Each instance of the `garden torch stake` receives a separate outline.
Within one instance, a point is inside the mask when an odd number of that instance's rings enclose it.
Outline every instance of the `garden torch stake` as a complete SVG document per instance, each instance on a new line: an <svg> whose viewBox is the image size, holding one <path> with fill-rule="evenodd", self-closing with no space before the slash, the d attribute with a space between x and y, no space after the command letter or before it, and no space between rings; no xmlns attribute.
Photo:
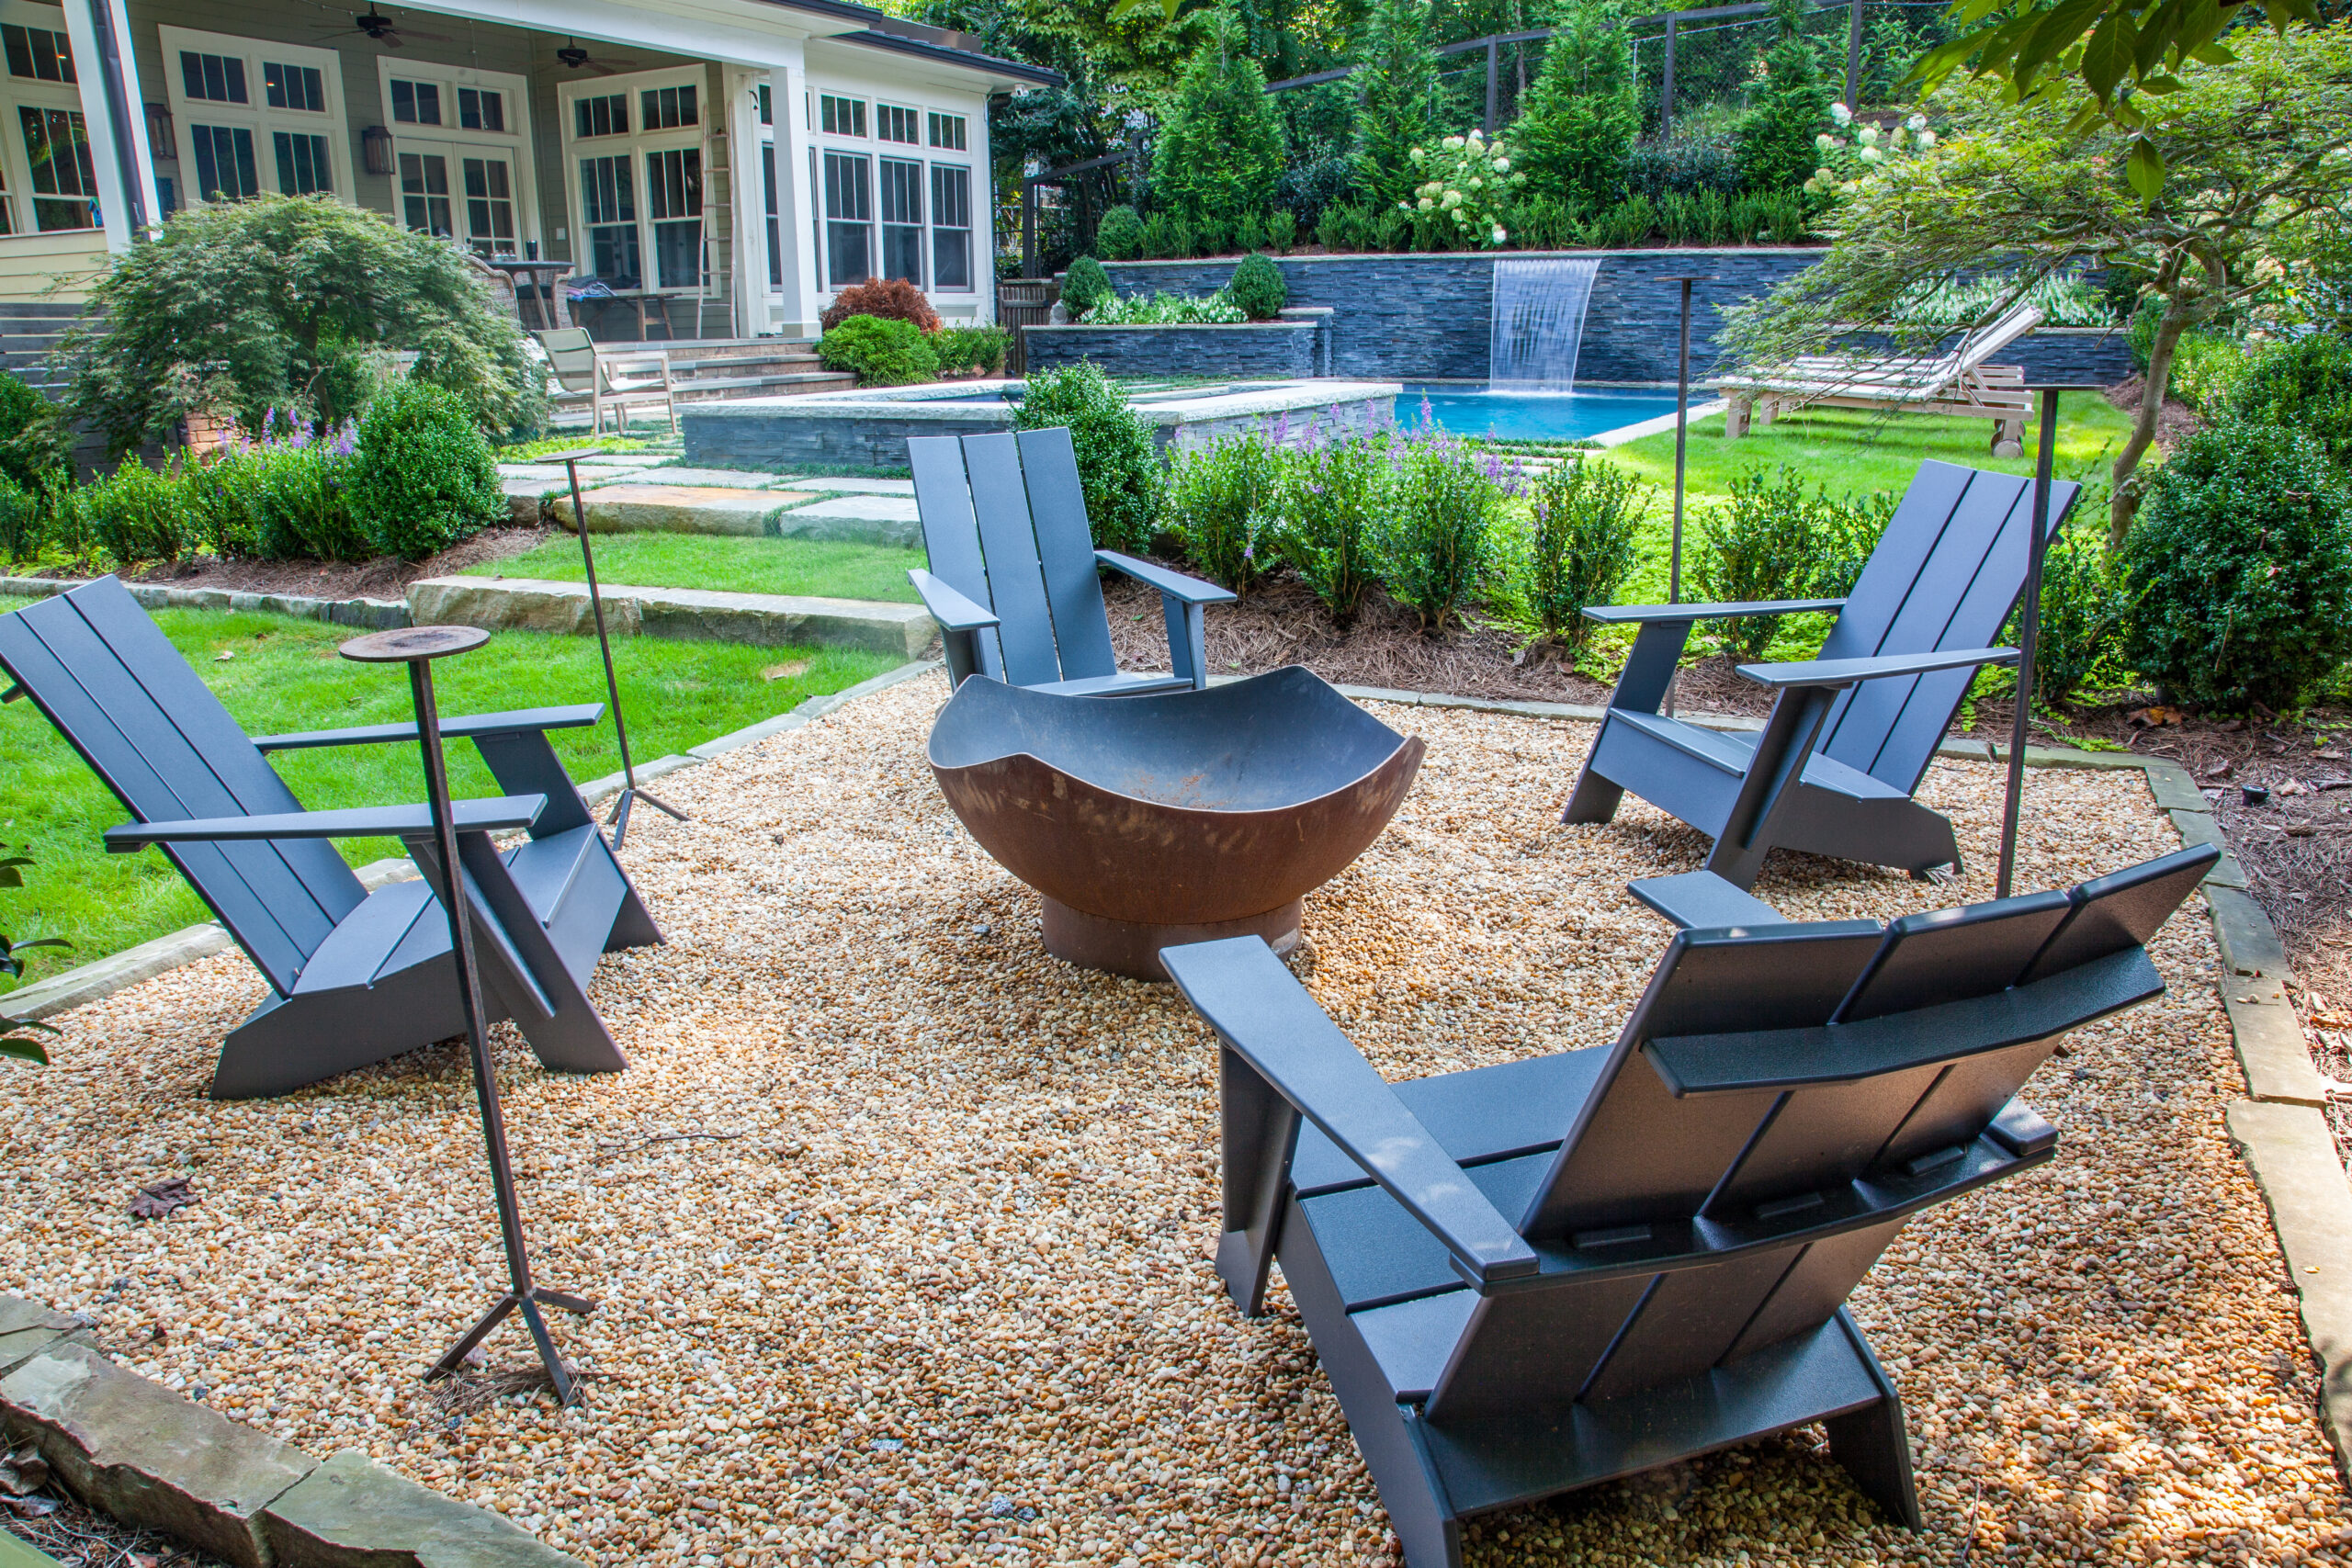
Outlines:
<svg viewBox="0 0 2352 1568"><path fill-rule="evenodd" d="M1679 575L1685 499L1690 323L1694 276L1677 278L1680 286L1680 302L1675 477L1669 568L1669 604L1679 604ZM1669 677L1662 711L1670 717L1674 712L1673 685Z"/></svg>
<svg viewBox="0 0 2352 1568"><path fill-rule="evenodd" d="M2017 669L2017 690L1996 897L2008 897L2012 885L2018 822L2020 809L2025 750L2028 743L2039 628L2040 608L2052 490L2055 423L2060 390L2056 386L2041 389L2040 429L2027 577L2020 632L2020 658Z"/></svg>
<svg viewBox="0 0 2352 1568"><path fill-rule="evenodd" d="M594 455L594 449L582 449L557 455L567 469L577 535L581 543L592 611L607 683L617 743L623 765L624 785L606 821L613 828L613 847L617 851L623 845L633 802L639 798L679 821L687 820L685 814L636 785L625 725L589 536L576 464L582 457Z"/></svg>

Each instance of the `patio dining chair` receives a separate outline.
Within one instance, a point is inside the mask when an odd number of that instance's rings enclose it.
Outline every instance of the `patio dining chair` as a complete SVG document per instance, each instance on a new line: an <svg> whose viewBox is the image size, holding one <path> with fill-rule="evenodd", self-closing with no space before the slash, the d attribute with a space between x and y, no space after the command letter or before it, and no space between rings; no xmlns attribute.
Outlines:
<svg viewBox="0 0 2352 1568"><path fill-rule="evenodd" d="M464 1032L447 920L434 889L442 880L424 806L307 812L266 760L271 751L334 746L416 743L413 723L249 738L118 580L109 576L0 617L0 664L16 683L2 698L28 695L138 821L106 833L107 848L120 852L157 843L267 981L273 994L224 1040L209 1091L218 1099L275 1095ZM445 719L444 736L472 739L506 798L458 803L460 848L489 1020L512 1017L544 1065L570 1071L621 1070L628 1063L584 992L599 953L663 940L548 741L547 730L594 724L604 707L594 704ZM368 891L329 840L399 836L424 875ZM520 830L526 840L501 852L488 835Z"/></svg>
<svg viewBox="0 0 2352 1568"><path fill-rule="evenodd" d="M1412 1568L1458 1568L1463 1521L1816 1421L1854 1483L1900 1525L1921 1521L1900 1399L1844 1301L1915 1215L2053 1157L2057 1132L2016 1095L2064 1032L2164 991L2144 946L2217 857L2203 845L2058 892L1875 922L1841 921L1678 931L1614 1043L1389 1085L1258 938L1166 948L1163 965L1222 1042L1223 1224L1215 1266L1239 1310L1257 1315L1278 1262Z"/></svg>
<svg viewBox="0 0 2352 1568"><path fill-rule="evenodd" d="M616 434L627 434L628 408L660 403L672 428L676 429L675 388L668 351L600 347L585 327L537 330L532 334L548 355L549 370L560 389L549 394L549 401L560 406L588 403L592 415L592 434L602 434L608 412Z"/></svg>
<svg viewBox="0 0 2352 1568"><path fill-rule="evenodd" d="M1849 594L1845 599L1587 607L1588 619L1641 628L1562 818L1567 823L1607 823L1628 790L1714 839L1706 868L1740 889L1750 887L1775 846L1926 873L1961 861L1950 821L1911 797L1980 665L2015 661L2016 650L1992 647L2024 591L2033 502L2031 479L1931 461L1922 463ZM1715 731L1660 712L1691 627L1700 620L1826 611L1838 617L1815 660L1739 666L1739 673L1778 693L1761 734ZM2048 530L2054 537L2081 491L2076 483L2052 486Z"/></svg>
<svg viewBox="0 0 2352 1568"><path fill-rule="evenodd" d="M909 576L941 630L952 686L977 673L1013 685L1076 695L1121 696L1207 687L1204 605L1234 600L1232 592L1094 545L1069 431L1058 427L1010 434L910 438L907 444L930 570L910 569ZM1172 664L1169 675L1120 671L1114 653L1098 565L1118 571L1159 592Z"/></svg>

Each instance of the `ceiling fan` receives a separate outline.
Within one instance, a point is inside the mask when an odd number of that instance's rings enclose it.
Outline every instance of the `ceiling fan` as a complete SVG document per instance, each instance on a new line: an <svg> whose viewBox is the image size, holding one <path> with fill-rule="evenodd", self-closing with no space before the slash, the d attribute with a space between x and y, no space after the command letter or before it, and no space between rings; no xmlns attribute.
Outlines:
<svg viewBox="0 0 2352 1568"><path fill-rule="evenodd" d="M568 38L566 47L556 51L556 58L566 67L572 70L587 69L598 75L608 75L633 68L632 62L603 61L592 57L589 51L577 44L576 39Z"/></svg>
<svg viewBox="0 0 2352 1568"><path fill-rule="evenodd" d="M351 19L356 28L370 39L390 48L404 47L404 37L434 41L454 41L453 36L409 28L382 14L372 6L365 13L353 16ZM321 36L336 36L349 29L334 28Z"/></svg>

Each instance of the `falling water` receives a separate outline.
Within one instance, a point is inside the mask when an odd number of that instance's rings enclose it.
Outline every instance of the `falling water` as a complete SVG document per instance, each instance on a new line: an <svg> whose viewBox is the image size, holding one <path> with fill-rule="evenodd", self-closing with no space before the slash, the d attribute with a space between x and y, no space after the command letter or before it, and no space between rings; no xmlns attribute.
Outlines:
<svg viewBox="0 0 2352 1568"><path fill-rule="evenodd" d="M1567 392L1572 389L1589 300L1600 264L1598 258L1499 259L1494 264L1489 389L1520 392Z"/></svg>

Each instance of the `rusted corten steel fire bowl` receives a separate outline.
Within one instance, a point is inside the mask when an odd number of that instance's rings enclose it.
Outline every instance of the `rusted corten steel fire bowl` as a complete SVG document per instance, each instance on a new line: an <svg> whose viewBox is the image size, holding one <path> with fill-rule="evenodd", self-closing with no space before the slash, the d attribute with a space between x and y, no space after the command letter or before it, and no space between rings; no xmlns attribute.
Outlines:
<svg viewBox="0 0 2352 1568"><path fill-rule="evenodd" d="M1294 667L1203 691L1114 699L1052 694L976 677L965 681L933 726L928 755L948 804L986 851L1044 897L1044 939L1049 953L1075 964L1153 981L1167 978L1157 954L1169 945L1255 933L1283 953L1298 942L1304 896L1340 873L1371 844L1399 807L1423 758L1423 740L1391 730L1306 669Z"/></svg>

